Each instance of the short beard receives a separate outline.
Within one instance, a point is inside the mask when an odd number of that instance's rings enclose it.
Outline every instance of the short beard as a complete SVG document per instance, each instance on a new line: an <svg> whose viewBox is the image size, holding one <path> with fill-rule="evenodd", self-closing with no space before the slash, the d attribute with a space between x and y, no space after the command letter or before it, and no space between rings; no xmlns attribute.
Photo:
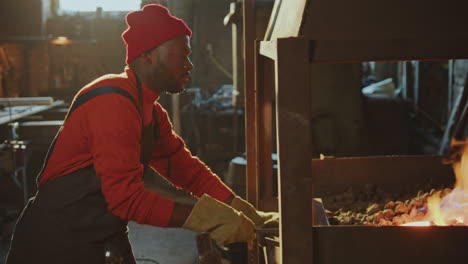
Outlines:
<svg viewBox="0 0 468 264"><path fill-rule="evenodd" d="M158 85L162 91L166 92L168 94L179 94L185 91L185 88L182 86L180 86L179 82L175 79L168 77L170 76L169 71L164 67L166 66L159 64L161 65L157 65L157 67L153 76L154 76L154 83Z"/></svg>

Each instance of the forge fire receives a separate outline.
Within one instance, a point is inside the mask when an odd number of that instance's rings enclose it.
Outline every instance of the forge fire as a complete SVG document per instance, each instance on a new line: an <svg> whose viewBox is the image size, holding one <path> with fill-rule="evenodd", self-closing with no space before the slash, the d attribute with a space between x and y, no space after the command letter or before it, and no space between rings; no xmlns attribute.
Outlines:
<svg viewBox="0 0 468 264"><path fill-rule="evenodd" d="M430 184L426 184L425 189L429 189L429 191L424 191L420 190L416 195L399 194L397 197L384 191L379 187L371 184L366 185L363 190L354 190L350 189L345 193L326 199L324 204L327 208L327 214L331 224L340 225L363 225L386 226L423 226L436 225L441 226L468 225L468 193L465 186L468 181L468 148L464 148L461 157L451 165L456 178L454 186L447 187L431 188Z"/></svg>

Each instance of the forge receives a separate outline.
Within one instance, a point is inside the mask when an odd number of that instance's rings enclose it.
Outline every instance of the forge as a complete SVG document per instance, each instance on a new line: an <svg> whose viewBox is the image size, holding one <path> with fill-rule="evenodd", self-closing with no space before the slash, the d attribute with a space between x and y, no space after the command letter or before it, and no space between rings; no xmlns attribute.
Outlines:
<svg viewBox="0 0 468 264"><path fill-rule="evenodd" d="M367 263L373 260L379 263L447 263L459 261L468 258L468 254L463 248L468 244L468 226L423 226L419 227L399 226L315 226L312 231L314 240L315 263ZM384 188L389 192L397 194L409 192L417 192L421 186L429 184L433 186L449 186L455 184L455 179L451 166L443 164L440 156L383 156L377 157L343 158L319 160L312 160L312 174L315 194L324 197L339 193L351 186L358 189L360 185L373 183Z"/></svg>
<svg viewBox="0 0 468 264"><path fill-rule="evenodd" d="M435 1L403 1L379 2L367 0L358 1L298 0L279 1L275 3L265 39L257 43L253 64L246 66L246 72L254 72L256 80L246 86L247 136L247 195L250 201L262 209L267 210L277 205L281 216L280 230L259 230L259 237L267 237L261 243L267 249L268 263L303 263L326 264L357 263L464 263L468 258L465 248L468 243L468 228L464 226L428 226L424 227L344 225L332 226L313 224L318 214L312 202L315 197L325 198L323 206L327 209L326 198L345 192L351 187L356 190L368 184L375 184L396 195L404 192L417 194L422 185L429 184L435 187L453 187L455 179L451 166L442 164L440 156L392 156L316 159L318 142L312 137L314 124L311 98L319 96L311 85L311 70L314 64L345 63L376 61L443 60L468 58L468 31L462 29L464 15L459 11L468 8L468 3L454 3ZM271 111L276 113L276 145L278 156L278 197L273 196L275 189L271 175L272 129L270 125L273 118ZM274 92L269 91L273 85Z"/></svg>
<svg viewBox="0 0 468 264"><path fill-rule="evenodd" d="M390 263L457 263L467 258L468 253L465 249L468 244L468 226L380 226L358 225L328 225L316 217L321 213L322 207L312 206L315 216L309 226L314 243L310 249L314 254L313 262L307 263L333 264L338 263ZM324 200L323 207L327 208L327 198L336 196L350 189L359 190L365 185L370 183L383 188L386 192L395 194L394 198L403 193L415 193L425 186L438 187L453 186L456 180L451 166L443 163L440 156L413 156L386 156L318 159L313 159L311 163L312 167L313 193ZM269 263L280 263L280 241L278 235L278 230L259 230L259 236Z"/></svg>

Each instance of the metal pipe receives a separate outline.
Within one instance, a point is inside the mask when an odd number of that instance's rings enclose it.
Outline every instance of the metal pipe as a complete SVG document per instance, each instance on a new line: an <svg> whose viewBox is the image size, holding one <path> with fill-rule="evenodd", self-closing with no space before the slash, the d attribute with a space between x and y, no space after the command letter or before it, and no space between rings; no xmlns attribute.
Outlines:
<svg viewBox="0 0 468 264"><path fill-rule="evenodd" d="M449 120L453 106L453 80L454 64L454 60L448 60L448 92L447 111L447 117Z"/></svg>
<svg viewBox="0 0 468 264"><path fill-rule="evenodd" d="M417 111L419 106L419 61L412 61L412 62L414 69L414 96L414 110Z"/></svg>

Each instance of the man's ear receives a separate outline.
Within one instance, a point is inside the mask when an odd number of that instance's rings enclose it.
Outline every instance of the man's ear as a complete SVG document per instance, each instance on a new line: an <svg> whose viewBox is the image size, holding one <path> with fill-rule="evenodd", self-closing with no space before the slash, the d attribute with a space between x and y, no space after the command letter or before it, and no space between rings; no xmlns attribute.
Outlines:
<svg viewBox="0 0 468 264"><path fill-rule="evenodd" d="M142 54L142 62L147 65L151 65L152 63L152 55L150 51L147 51Z"/></svg>
<svg viewBox="0 0 468 264"><path fill-rule="evenodd" d="M152 50L145 52L145 63L147 63L149 65L155 64L157 62L158 58L157 50L156 49L152 49Z"/></svg>

